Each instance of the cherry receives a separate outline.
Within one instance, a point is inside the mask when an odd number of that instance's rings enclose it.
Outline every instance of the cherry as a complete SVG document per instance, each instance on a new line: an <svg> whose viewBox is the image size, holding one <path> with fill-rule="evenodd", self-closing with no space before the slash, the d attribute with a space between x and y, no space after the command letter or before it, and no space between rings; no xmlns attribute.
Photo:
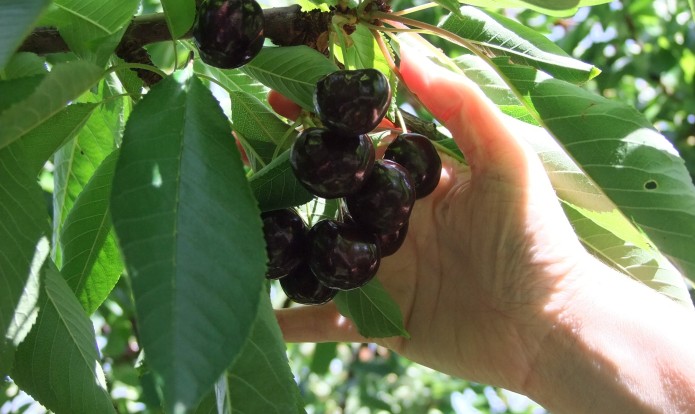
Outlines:
<svg viewBox="0 0 695 414"><path fill-rule="evenodd" d="M302 219L294 210L288 209L282 209L262 213L261 215L268 259L268 264L266 276L269 279L277 279L285 276L298 266L302 260L306 246L306 237L307 229Z"/></svg>
<svg viewBox="0 0 695 414"><path fill-rule="evenodd" d="M367 283L375 276L380 264L380 249L375 236L362 230L360 227L338 222L334 220L322 220L315 224L309 232L309 250L308 263L315 276L322 284L333 289L348 290L360 287Z"/></svg>
<svg viewBox="0 0 695 414"><path fill-rule="evenodd" d="M326 303L332 299L336 295L338 291L327 287L320 283L312 272L305 260L287 276L279 280L280 284L287 297L297 303L306 304L314 304L316 305Z"/></svg>
<svg viewBox="0 0 695 414"><path fill-rule="evenodd" d="M398 136L387 148L384 155L384 159L392 160L406 168L410 174L415 190L418 199L430 194L436 188L440 178L442 165L440 157L431 141L426 137L422 135L414 133L405 133Z"/></svg>
<svg viewBox="0 0 695 414"><path fill-rule="evenodd" d="M397 252L402 245L404 241L407 234L408 228L408 221L404 225L394 232L390 233L382 234L377 234L377 236L381 250L381 258L386 257L392 255Z"/></svg>
<svg viewBox="0 0 695 414"><path fill-rule="evenodd" d="M300 116L302 109L300 106L290 99L274 90L269 90L267 97L268 103L275 112L286 118L294 121Z"/></svg>
<svg viewBox="0 0 695 414"><path fill-rule="evenodd" d="M199 51L201 59L207 64L220 68L228 69L240 67L252 60L260 51L263 45L264 16L260 5L254 0L204 0L198 10L192 32L194 41Z"/></svg>
<svg viewBox="0 0 695 414"><path fill-rule="evenodd" d="M408 171L399 164L390 160L376 160L370 176L358 192L345 198L347 210L355 222L376 233L392 233L401 228L408 220L415 201L415 191Z"/></svg>
<svg viewBox="0 0 695 414"><path fill-rule="evenodd" d="M291 148L290 157L290 163L297 178L307 189L317 196L325 198L339 198L356 192L362 185L371 172L375 157L374 148L370 138L366 135L342 135L323 128L309 128L301 133Z"/></svg>
<svg viewBox="0 0 695 414"><path fill-rule="evenodd" d="M391 90L387 78L378 70L370 68L366 69L337 71L327 75L317 82L314 98L315 111L323 123L327 128L339 131L345 134L363 134L372 131L380 122L387 110L391 99Z"/></svg>

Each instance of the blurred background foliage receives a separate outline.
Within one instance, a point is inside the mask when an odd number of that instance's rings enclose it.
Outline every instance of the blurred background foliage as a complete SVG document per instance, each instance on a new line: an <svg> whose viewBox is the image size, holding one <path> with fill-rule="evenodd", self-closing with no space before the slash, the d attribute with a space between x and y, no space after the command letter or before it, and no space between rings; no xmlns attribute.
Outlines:
<svg viewBox="0 0 695 414"><path fill-rule="evenodd" d="M580 9L576 15L565 18L549 17L525 10L508 9L498 11L546 35L574 57L593 64L602 70L602 74L586 85L588 89L609 98L620 100L637 108L672 142L686 161L691 176L695 177L695 23L686 0L618 0L607 4ZM481 413L544 413L543 409L525 397L508 391L452 378L410 362L383 348L368 344L290 344L287 351L309 413L402 413L423 414L446 413L466 414ZM159 400L145 368L136 368L139 349L133 333L137 328L126 278L122 278L110 297L93 317L99 346L105 361L104 366L111 394L121 413L159 413ZM2 384L0 395L0 413L38 413L46 411L11 383ZM157 65L173 60L175 54L171 43L151 46L150 50ZM411 16L435 24L447 14L443 8L429 8ZM418 0L392 0L393 10L399 10L425 3ZM460 53L456 47L440 39L429 38L452 57ZM161 10L158 0L144 0L143 14ZM272 289L275 307L283 306L286 302L280 289ZM260 2L266 7L284 5L289 2Z"/></svg>

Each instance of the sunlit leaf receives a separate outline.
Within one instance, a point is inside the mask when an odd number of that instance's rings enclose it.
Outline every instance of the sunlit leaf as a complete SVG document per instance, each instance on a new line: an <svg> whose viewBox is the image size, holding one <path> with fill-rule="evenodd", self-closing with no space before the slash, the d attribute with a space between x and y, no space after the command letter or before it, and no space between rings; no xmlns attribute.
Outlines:
<svg viewBox="0 0 695 414"><path fill-rule="evenodd" d="M196 4L195 0L162 0L161 3L164 10L165 16L172 38L177 39L181 37L191 29L196 13Z"/></svg>
<svg viewBox="0 0 695 414"><path fill-rule="evenodd" d="M43 279L44 285L37 322L31 332L17 350L12 378L21 388L50 410L59 413L116 413L106 388L106 383L97 350L95 334L91 322L60 274L53 266L47 265Z"/></svg>

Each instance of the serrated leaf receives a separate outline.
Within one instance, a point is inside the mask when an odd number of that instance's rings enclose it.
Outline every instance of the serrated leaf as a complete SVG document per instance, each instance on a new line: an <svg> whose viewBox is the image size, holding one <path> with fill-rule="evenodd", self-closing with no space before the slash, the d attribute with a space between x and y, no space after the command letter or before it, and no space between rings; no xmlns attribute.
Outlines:
<svg viewBox="0 0 695 414"><path fill-rule="evenodd" d="M353 69L374 68L379 70L385 75L389 77L391 70L378 44L374 38L370 30L362 25L357 25L354 32L350 36L352 43L347 47L345 57L341 47L336 44L335 49L336 57L346 63L346 69Z"/></svg>
<svg viewBox="0 0 695 414"><path fill-rule="evenodd" d="M52 9L47 19L51 24L57 27L62 37L74 53L87 60L103 65L115 49L132 17L135 13L139 5L139 0L121 0L117 1L105 0L54 0Z"/></svg>
<svg viewBox="0 0 695 414"><path fill-rule="evenodd" d="M24 339L35 320L38 312L39 272L47 255L48 249L47 237L49 232L46 220L47 216L41 190L36 181L36 175L28 172L23 165L24 158L22 148L5 148L0 151L0 216L2 220L0 226L0 279L3 283L3 287L0 291L0 327L2 334L0 341L0 376L7 374L11 366L15 349Z"/></svg>
<svg viewBox="0 0 695 414"><path fill-rule="evenodd" d="M334 300L340 313L344 316L349 318L356 324L359 334L367 338L379 338L397 336L410 337L403 324L402 314L398 305L391 297L378 280L374 279L366 285L357 289L339 292Z"/></svg>
<svg viewBox="0 0 695 414"><path fill-rule="evenodd" d="M90 63L81 61L75 61L56 65L50 73L46 75L30 95L21 101L16 103L0 114L0 125L4 126L0 130L0 148L7 146L43 123L61 110L71 101L78 97L100 79L103 73L100 68Z"/></svg>
<svg viewBox="0 0 695 414"><path fill-rule="evenodd" d="M250 62L240 69L244 72L258 80L266 86L279 92L307 110L313 111L313 94L317 81L322 77L339 69L336 65L319 52L306 46L292 46L290 47L266 47Z"/></svg>
<svg viewBox="0 0 695 414"><path fill-rule="evenodd" d="M178 39L187 33L192 27L196 13L196 4L195 0L163 0L161 1L168 27L173 39Z"/></svg>
<svg viewBox="0 0 695 414"><path fill-rule="evenodd" d="M91 315L107 297L117 282L123 269L123 265L113 232L108 208L111 190L111 182L119 153L117 149L103 160L76 200L64 223L62 230L61 241L63 245L63 265L61 272L67 283L74 292L87 314Z"/></svg>
<svg viewBox="0 0 695 414"><path fill-rule="evenodd" d="M265 104L268 91L267 87L254 78L243 72L239 69L221 69L204 64L202 61L196 60L193 66L195 74L203 75L214 79L228 91L239 91L246 92Z"/></svg>
<svg viewBox="0 0 695 414"><path fill-rule="evenodd" d="M249 184L258 203L259 207L262 211L267 211L300 205L309 202L314 196L302 186L296 178L289 162L289 151L285 151L264 168L254 174L249 180Z"/></svg>
<svg viewBox="0 0 695 414"><path fill-rule="evenodd" d="M297 407L300 402L296 401L297 385L288 364L285 344L267 293L262 291L257 318L240 354L230 368L228 374L228 394L231 401L232 413L240 414L247 413L290 414L304 412Z"/></svg>
<svg viewBox="0 0 695 414"><path fill-rule="evenodd" d="M572 58L557 45L536 31L510 19L492 12L486 11L473 7L467 6L461 8L461 16L450 14L439 27L468 40L487 54L495 56L505 56L515 63L531 66L546 72L557 78L576 83L582 83L594 77L599 73L598 69L591 65Z"/></svg>
<svg viewBox="0 0 695 414"><path fill-rule="evenodd" d="M54 170L54 182L53 205L54 218L53 223L53 249L52 254L54 261L61 270L63 266L62 251L63 243L59 236L62 232L63 224L75 201L102 161L114 150L116 143L117 128L112 125L120 122L120 114L109 110L101 104L91 115L79 134L65 144L53 156ZM96 101L100 98L90 94L88 99Z"/></svg>
<svg viewBox="0 0 695 414"><path fill-rule="evenodd" d="M132 283L141 340L149 366L162 380L165 405L168 411L194 407L239 353L254 321L265 272L265 251L260 214L247 182L240 156L232 139L228 121L211 93L195 76L180 84L172 77L161 81L137 104L128 121L113 182L111 205L111 214Z"/></svg>
<svg viewBox="0 0 695 414"><path fill-rule="evenodd" d="M530 96L536 109L551 132L591 178L621 210L630 219L643 230L662 252L672 260L691 280L695 280L695 259L692 254L695 249L695 188L681 158L668 140L658 133L644 117L633 108L591 93L568 83L550 79L539 83L532 91Z"/></svg>
<svg viewBox="0 0 695 414"><path fill-rule="evenodd" d="M258 170L272 161L273 155L289 148L296 133L272 111L260 101L248 93L241 91L231 91L230 96L232 104L232 111L231 115L234 131L242 136L246 145L248 155L254 170Z"/></svg>
<svg viewBox="0 0 695 414"><path fill-rule="evenodd" d="M0 69L3 69L14 52L19 46L24 38L31 30L35 22L39 17L43 10L50 4L50 0L0 0L0 28Z"/></svg>
<svg viewBox="0 0 695 414"><path fill-rule="evenodd" d="M57 413L116 413L106 388L105 378L100 365L93 326L62 277L55 267L47 265L45 270L44 285L38 319L31 332L17 350L14 368L11 376L21 389L29 394L47 408Z"/></svg>

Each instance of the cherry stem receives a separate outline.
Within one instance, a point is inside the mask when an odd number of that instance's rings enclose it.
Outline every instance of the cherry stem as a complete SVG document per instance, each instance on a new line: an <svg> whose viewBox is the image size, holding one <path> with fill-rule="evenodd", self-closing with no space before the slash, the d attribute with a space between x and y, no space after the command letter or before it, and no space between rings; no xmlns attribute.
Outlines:
<svg viewBox="0 0 695 414"><path fill-rule="evenodd" d="M375 29L370 28L370 32L371 32L383 55L389 67L394 74L402 81L402 78L393 58L386 44L385 43L383 38L379 32Z"/></svg>
<svg viewBox="0 0 695 414"><path fill-rule="evenodd" d="M301 118L299 118L293 122L293 123L286 131L280 139L276 147L272 156L273 161L279 154L280 148L284 147L288 138L292 135L292 132L296 132L296 128L300 126L302 122Z"/></svg>
<svg viewBox="0 0 695 414"><path fill-rule="evenodd" d="M405 120L404 119L401 111L399 110L401 109L396 109L396 113L398 120L400 126L403 134L409 133L408 132L408 131Z"/></svg>
<svg viewBox="0 0 695 414"><path fill-rule="evenodd" d="M145 64L137 63L123 63L121 64L115 65L108 68L104 74L104 76L109 74L120 70L135 69L141 69L149 71L155 73L165 79L168 75L165 72L154 66Z"/></svg>

